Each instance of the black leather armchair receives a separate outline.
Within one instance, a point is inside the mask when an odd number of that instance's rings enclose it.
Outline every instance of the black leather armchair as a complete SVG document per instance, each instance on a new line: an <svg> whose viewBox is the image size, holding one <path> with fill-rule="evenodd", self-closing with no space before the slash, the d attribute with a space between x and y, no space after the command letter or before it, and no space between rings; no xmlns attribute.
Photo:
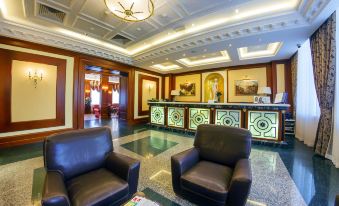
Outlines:
<svg viewBox="0 0 339 206"><path fill-rule="evenodd" d="M87 129L62 133L47 137L44 143L44 163L47 170L41 202L43 206L68 206L72 205L77 206L102 205L119 205L128 200L137 190L140 165L139 161L117 153L113 152L113 146L110 128L99 128Z"/></svg>
<svg viewBox="0 0 339 206"><path fill-rule="evenodd" d="M174 192L178 195L188 199L201 205L217 205L240 206L245 205L249 194L252 181L251 170L249 158L251 147L251 134L248 130L232 127L213 125L199 125L197 131L193 148L182 152L171 157L172 183Z"/></svg>

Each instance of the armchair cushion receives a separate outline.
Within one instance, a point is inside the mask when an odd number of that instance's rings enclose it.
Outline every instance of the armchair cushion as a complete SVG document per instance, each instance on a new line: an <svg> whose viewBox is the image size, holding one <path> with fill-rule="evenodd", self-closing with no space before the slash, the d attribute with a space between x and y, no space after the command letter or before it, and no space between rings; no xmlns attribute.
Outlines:
<svg viewBox="0 0 339 206"><path fill-rule="evenodd" d="M211 162L205 161L201 161L195 165L181 176L181 183L183 189L193 193L198 194L204 197L214 201L222 203L226 201L228 192L229 183L232 177L232 173L233 173L232 169L226 166L219 164Z"/></svg>
<svg viewBox="0 0 339 206"><path fill-rule="evenodd" d="M94 205L108 205L128 198L128 186L127 182L123 180L119 177L114 174L110 171L103 168L81 175L70 180L66 183L70 198L73 206Z"/></svg>
<svg viewBox="0 0 339 206"><path fill-rule="evenodd" d="M140 165L140 161L118 153L113 152L108 155L108 156L106 160L106 168L127 182L129 186L129 194L130 196L136 193L138 184Z"/></svg>
<svg viewBox="0 0 339 206"><path fill-rule="evenodd" d="M64 184L63 177L59 172L53 171L48 171L45 178L45 182L43 190L42 200L41 201L44 206L69 206L71 205L68 196L65 185Z"/></svg>

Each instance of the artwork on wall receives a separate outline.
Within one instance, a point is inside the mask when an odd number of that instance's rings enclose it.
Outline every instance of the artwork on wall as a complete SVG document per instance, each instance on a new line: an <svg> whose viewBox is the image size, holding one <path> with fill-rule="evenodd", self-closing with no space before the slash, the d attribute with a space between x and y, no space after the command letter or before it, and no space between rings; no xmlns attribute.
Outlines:
<svg viewBox="0 0 339 206"><path fill-rule="evenodd" d="M204 102L209 102L207 101L211 100L219 102L223 102L224 98L224 79L222 75L218 73L211 73L213 74L209 74L205 79L204 84ZM221 95L216 95L219 94Z"/></svg>
<svg viewBox="0 0 339 206"><path fill-rule="evenodd" d="M243 80L235 80L235 95L238 96L252 96L257 94L258 88L258 80L251 80L245 79Z"/></svg>
<svg viewBox="0 0 339 206"><path fill-rule="evenodd" d="M194 83L183 83L185 84L180 84L180 96L195 96L196 94L196 84Z"/></svg>

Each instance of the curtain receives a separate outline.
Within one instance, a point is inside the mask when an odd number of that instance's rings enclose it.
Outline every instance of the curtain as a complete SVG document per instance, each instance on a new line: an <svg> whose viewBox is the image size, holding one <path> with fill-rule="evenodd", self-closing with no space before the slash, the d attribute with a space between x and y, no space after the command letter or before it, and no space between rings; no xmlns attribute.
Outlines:
<svg viewBox="0 0 339 206"><path fill-rule="evenodd" d="M307 146L313 147L314 145L319 118L320 114L320 110L315 88L313 72L311 51L309 39L298 49L297 58L298 58L297 67L296 80L297 78L296 97L296 102L295 100L296 108L296 116L295 135L297 139L304 142Z"/></svg>
<svg viewBox="0 0 339 206"><path fill-rule="evenodd" d="M333 112L334 100L335 84L336 62L335 54L336 56L335 47L335 34L336 24L335 26L336 19L334 12L325 23L312 35L311 40L311 45L313 68L316 91L321 111L320 119L318 125L317 133L315 142L314 149L316 153L322 156L326 156L328 148L332 135L333 117L332 119Z"/></svg>
<svg viewBox="0 0 339 206"><path fill-rule="evenodd" d="M337 168L339 168L339 72L337 72L336 73L336 78L335 95L334 114L334 118L333 133L333 137L331 142L332 142L331 152L329 154L330 157L329 157ZM336 65L337 71L339 71L339 58L336 58ZM336 42L337 46L336 47L336 51L339 52L339 42ZM336 39L338 39L339 37L339 31L337 31L336 34ZM335 17L338 19L339 17ZM339 23L338 20L337 23Z"/></svg>
<svg viewBox="0 0 339 206"><path fill-rule="evenodd" d="M293 55L291 59L291 70L292 86L292 95L291 93L293 100L293 117L297 116L296 115L296 96L297 80L297 73L298 59L298 55L297 53Z"/></svg>

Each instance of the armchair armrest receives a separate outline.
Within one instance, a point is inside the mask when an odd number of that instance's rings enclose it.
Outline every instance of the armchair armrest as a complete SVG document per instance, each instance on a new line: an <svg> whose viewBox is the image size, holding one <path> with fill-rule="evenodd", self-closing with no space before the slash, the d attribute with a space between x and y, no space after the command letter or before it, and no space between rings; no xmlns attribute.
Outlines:
<svg viewBox="0 0 339 206"><path fill-rule="evenodd" d="M198 163L199 159L199 153L197 149L196 148L192 148L190 149L182 152L175 155L171 157L171 164L172 178L172 182L173 188L175 193L180 194L181 188L180 183L180 179L181 175Z"/></svg>
<svg viewBox="0 0 339 206"><path fill-rule="evenodd" d="M240 159L236 164L234 169L232 178L230 183L229 192L227 203L227 205L234 206L238 206L245 205L250 191L252 181L252 177L250 161L249 159Z"/></svg>
<svg viewBox="0 0 339 206"><path fill-rule="evenodd" d="M113 152L107 157L106 162L106 168L110 170L112 172L117 175L121 178L128 182L129 188L129 194L132 195L136 193L138 184L140 165L140 161L118 153Z"/></svg>
<svg viewBox="0 0 339 206"><path fill-rule="evenodd" d="M63 177L59 172L53 171L48 171L45 178L44 186L42 194L42 198L41 203L44 206L69 206L71 205L63 179Z"/></svg>

